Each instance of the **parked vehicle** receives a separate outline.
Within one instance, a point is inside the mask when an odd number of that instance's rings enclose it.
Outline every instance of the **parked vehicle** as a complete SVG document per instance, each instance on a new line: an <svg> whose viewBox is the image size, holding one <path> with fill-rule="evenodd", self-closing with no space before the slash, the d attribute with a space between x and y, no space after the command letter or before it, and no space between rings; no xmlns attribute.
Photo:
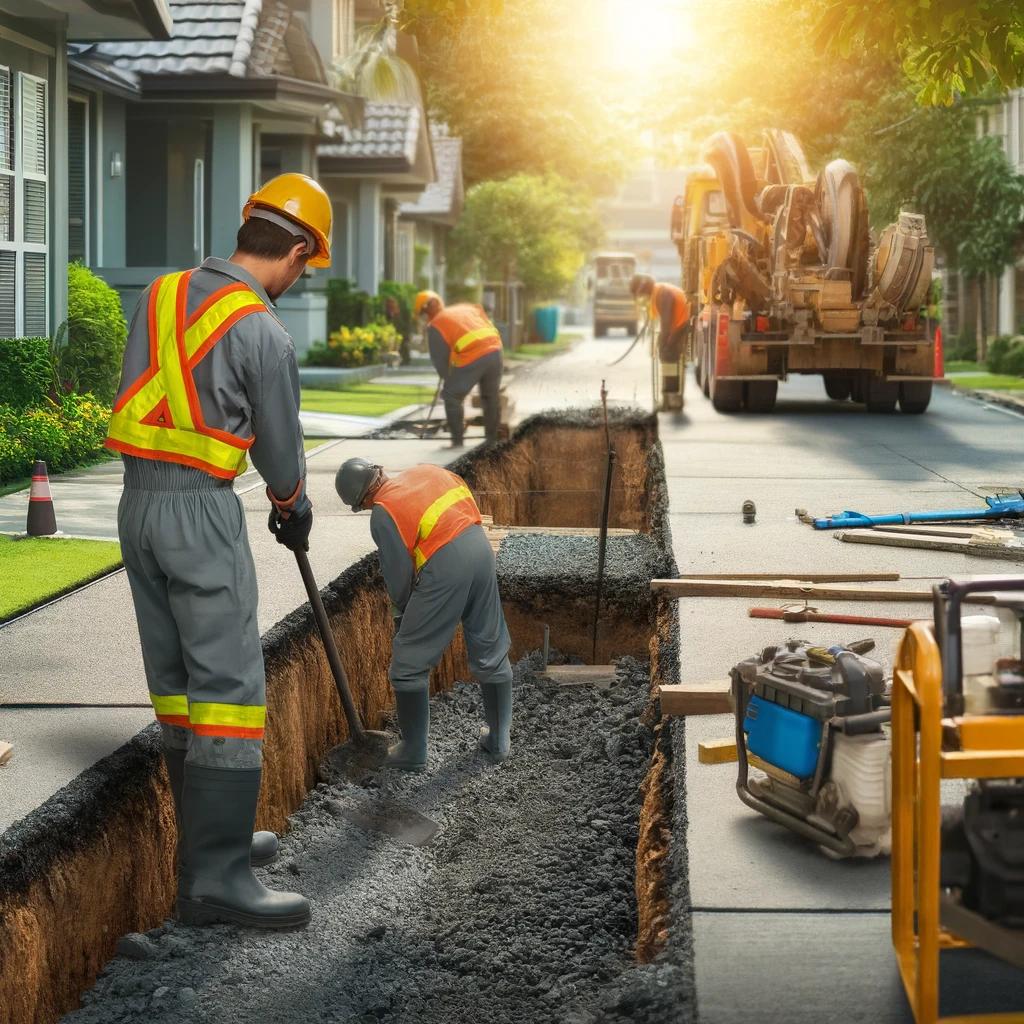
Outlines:
<svg viewBox="0 0 1024 1024"><path fill-rule="evenodd" d="M637 329L637 308L629 290L630 280L636 271L636 259L633 254L622 252L601 252L594 257L594 337L604 336L612 327L624 327L630 333L635 334Z"/></svg>
<svg viewBox="0 0 1024 1024"><path fill-rule="evenodd" d="M822 374L829 398L856 400L875 412L924 412L930 401L933 380L943 372L930 326L920 311L931 281L934 251L928 240L924 217L905 211L871 243L865 196L854 167L843 159L832 160L814 180L799 142L788 131L768 130L759 147L749 147L736 133L718 132L705 145L702 164L687 172L684 191L674 203L670 231L681 258L683 286L693 310L690 328L698 382L720 412L772 410L779 382L792 373Z"/></svg>

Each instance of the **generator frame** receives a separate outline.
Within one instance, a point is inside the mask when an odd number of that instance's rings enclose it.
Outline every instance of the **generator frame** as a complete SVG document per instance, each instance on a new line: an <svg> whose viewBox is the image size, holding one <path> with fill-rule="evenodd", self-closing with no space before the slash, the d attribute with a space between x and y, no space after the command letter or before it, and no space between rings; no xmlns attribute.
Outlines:
<svg viewBox="0 0 1024 1024"><path fill-rule="evenodd" d="M897 653L892 690L892 938L902 982L917 1024L1009 1024L1022 1021L1020 1011L939 1017L939 959L941 950L970 948L974 944L943 924L943 904L940 891L941 826L941 780L946 779L992 779L1024 776L1024 718L993 715L948 719L945 715L942 656L932 623L915 621L902 636ZM960 591L1008 589L990 584L962 584Z"/></svg>

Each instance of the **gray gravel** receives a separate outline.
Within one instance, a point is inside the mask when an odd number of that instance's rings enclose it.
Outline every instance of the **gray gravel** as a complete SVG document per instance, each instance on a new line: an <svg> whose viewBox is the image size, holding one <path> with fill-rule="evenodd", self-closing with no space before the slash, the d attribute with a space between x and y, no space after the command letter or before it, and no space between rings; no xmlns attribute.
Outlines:
<svg viewBox="0 0 1024 1024"><path fill-rule="evenodd" d="M689 1019L692 1000L687 971L666 963L637 968L631 957L635 923L634 862L641 782L652 750L653 734L639 720L648 698L647 667L625 658L611 690L552 690L539 686L523 661L517 667L512 759L496 767L475 751L480 710L479 687L463 684L433 700L430 767L421 777L383 771L368 790L348 784L319 786L294 816L279 861L264 873L271 884L298 889L313 901L314 921L305 931L267 934L224 926L199 930L170 923L124 945L124 952L156 951L150 960L120 956L111 962L66 1024L110 1024L139 1021L227 1024L231 1022L402 1022L430 1024L554 1022L594 1024L599 1021ZM429 844L415 848L356 828L340 812L365 803L370 795L401 800L437 820L441 830Z"/></svg>

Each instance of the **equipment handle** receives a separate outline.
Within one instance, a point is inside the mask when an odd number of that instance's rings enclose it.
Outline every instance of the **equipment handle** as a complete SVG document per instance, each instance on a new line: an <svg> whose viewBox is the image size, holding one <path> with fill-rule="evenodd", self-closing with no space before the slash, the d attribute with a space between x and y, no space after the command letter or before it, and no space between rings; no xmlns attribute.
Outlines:
<svg viewBox="0 0 1024 1024"><path fill-rule="evenodd" d="M322 640L351 736L357 743L365 738L365 731L353 701L346 674L343 667L329 622L306 552L297 549L294 554Z"/></svg>

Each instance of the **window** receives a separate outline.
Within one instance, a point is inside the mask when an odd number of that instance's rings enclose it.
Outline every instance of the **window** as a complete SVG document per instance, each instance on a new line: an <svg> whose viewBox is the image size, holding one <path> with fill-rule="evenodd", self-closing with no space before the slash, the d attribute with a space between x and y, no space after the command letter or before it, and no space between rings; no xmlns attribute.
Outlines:
<svg viewBox="0 0 1024 1024"><path fill-rule="evenodd" d="M41 335L48 333L48 224L49 202L48 177L48 91L46 81L23 73L13 75L9 69L0 66L0 336Z"/></svg>
<svg viewBox="0 0 1024 1024"><path fill-rule="evenodd" d="M68 104L68 253L69 261L88 262L89 230L89 169L90 165L89 124L89 106L85 99L70 96Z"/></svg>

